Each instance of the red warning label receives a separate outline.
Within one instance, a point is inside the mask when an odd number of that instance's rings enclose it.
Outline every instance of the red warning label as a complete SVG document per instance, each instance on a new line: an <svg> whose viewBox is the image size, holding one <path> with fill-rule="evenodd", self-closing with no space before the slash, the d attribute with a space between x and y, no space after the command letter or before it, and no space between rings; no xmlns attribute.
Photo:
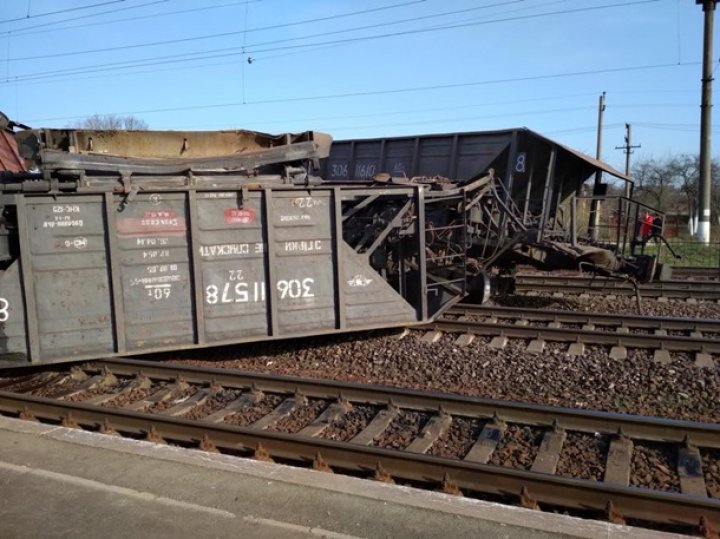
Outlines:
<svg viewBox="0 0 720 539"><path fill-rule="evenodd" d="M226 223L231 224L247 224L255 222L256 218L256 213L253 209L247 208L229 208L224 210L224 218Z"/></svg>

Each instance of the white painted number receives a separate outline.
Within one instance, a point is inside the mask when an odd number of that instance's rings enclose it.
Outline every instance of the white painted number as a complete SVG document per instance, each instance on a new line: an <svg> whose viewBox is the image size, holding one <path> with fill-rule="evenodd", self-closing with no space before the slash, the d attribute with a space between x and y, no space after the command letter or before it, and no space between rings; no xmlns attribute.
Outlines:
<svg viewBox="0 0 720 539"><path fill-rule="evenodd" d="M277 289L280 293L280 299L290 298L292 299L314 297L311 286L314 284L314 279L310 278L306 278L302 280L297 279L287 280L280 280L277 284Z"/></svg>
<svg viewBox="0 0 720 539"><path fill-rule="evenodd" d="M169 298L171 294L171 287L149 287L148 290L148 296L156 300L163 300Z"/></svg>
<svg viewBox="0 0 720 539"><path fill-rule="evenodd" d="M0 298L0 322L6 322L9 318L9 301L4 298Z"/></svg>
<svg viewBox="0 0 720 539"><path fill-rule="evenodd" d="M526 166L527 154L523 152L524 153L518 153L516 159L515 168L515 172L520 173L524 173L526 170Z"/></svg>
<svg viewBox="0 0 720 539"><path fill-rule="evenodd" d="M205 301L208 305L237 303L258 302L265 301L265 284L261 282L245 283L247 282L236 282L234 283L226 282L220 286L214 285L206 285L205 292L206 294Z"/></svg>
<svg viewBox="0 0 720 539"><path fill-rule="evenodd" d="M331 164L331 177L347 177L348 173L348 164Z"/></svg>
<svg viewBox="0 0 720 539"><path fill-rule="evenodd" d="M372 177L375 173L375 164L363 164L361 163L356 165L355 170L355 176L359 178L367 178Z"/></svg>
<svg viewBox="0 0 720 539"><path fill-rule="evenodd" d="M213 305L217 303L218 299L218 287L214 285L210 285L206 287L206 303Z"/></svg>
<svg viewBox="0 0 720 539"><path fill-rule="evenodd" d="M211 284L205 287L205 301L207 305L255 302L264 302L266 297L265 282L231 282L227 281L220 285ZM279 280L276 286L280 299L288 299L309 298L316 297L313 290L314 278Z"/></svg>

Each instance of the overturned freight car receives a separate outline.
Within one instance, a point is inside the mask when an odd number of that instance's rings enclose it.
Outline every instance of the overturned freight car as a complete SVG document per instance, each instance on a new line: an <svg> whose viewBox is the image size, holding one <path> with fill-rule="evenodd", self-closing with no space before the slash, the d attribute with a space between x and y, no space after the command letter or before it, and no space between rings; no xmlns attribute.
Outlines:
<svg viewBox="0 0 720 539"><path fill-rule="evenodd" d="M11 163L0 175L0 366L18 366L387 327L426 322L465 294L465 257L462 248L450 254L426 240L424 185L374 187L326 185L313 172L319 159L328 156L330 136L314 132L273 136L250 131L176 132L15 129L6 122L2 155ZM458 205L465 197L463 188L434 201L434 209L455 215L454 230L461 233L465 225ZM443 252L437 261L426 253Z"/></svg>

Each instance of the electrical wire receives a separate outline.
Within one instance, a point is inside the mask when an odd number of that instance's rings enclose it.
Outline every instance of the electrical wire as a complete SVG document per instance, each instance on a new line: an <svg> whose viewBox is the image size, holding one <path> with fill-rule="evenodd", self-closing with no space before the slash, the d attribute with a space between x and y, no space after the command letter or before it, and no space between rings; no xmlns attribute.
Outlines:
<svg viewBox="0 0 720 539"><path fill-rule="evenodd" d="M377 90L373 90L332 94L278 98L242 102L190 105L179 107L169 107L112 113L120 115L186 111L212 109L250 105L259 105L336 99L417 92L469 87L544 80L550 80L580 76L637 71L645 71L655 69L675 68L679 67L675 62L671 63L620 67L539 75L456 83ZM67 117L44 118L39 121L51 121L68 119ZM699 62L681 65L697 65ZM77 118L77 115L70 118Z"/></svg>
<svg viewBox="0 0 720 539"><path fill-rule="evenodd" d="M302 38L291 38L248 45L245 49L236 47L214 49L189 53L166 55L127 61L104 63L59 70L40 72L31 74L19 75L13 78L13 82L19 82L63 74L81 74L118 69L175 63L203 59L209 59L246 54L253 54L298 48L314 47L320 45L335 45L422 33L431 32L520 20L582 12L593 10L659 2L660 0L636 0L622 3L541 13L466 23L447 25L438 27L415 29L390 33L328 41L317 43L288 45L263 49L253 49L260 46L296 40ZM360 29L356 29L328 32L303 37L302 39L319 36L331 35L339 32L343 33ZM370 25L376 27L387 24L382 22L380 25Z"/></svg>
<svg viewBox="0 0 720 539"><path fill-rule="evenodd" d="M407 2L324 17L308 19L286 23L234 31L182 38L111 47L100 48L41 55L13 58L9 61L23 61L106 52L175 44L240 35L309 24L373 13L426 2L426 0L413 0ZM304 36L289 38L261 43L260 45L280 43L302 39L307 39L340 33L344 33L383 26L392 26L403 23L478 10L505 4L506 3L478 7L426 16L403 19L330 32L324 32ZM213 49L203 52L214 52L234 49ZM509 3L523 2L525 0L513 0Z"/></svg>
<svg viewBox="0 0 720 539"><path fill-rule="evenodd" d="M315 37L324 36L377 27L401 22L382 23L350 29L331 32L325 32L308 36L269 41L249 45L245 48L239 47L232 47L138 59L132 61L112 62L59 70L39 72L39 73L15 76L14 81L18 82L66 73L89 73L97 71L106 71L108 67L124 68L133 67L140 67L185 61L198 60L190 56L204 55L198 59L209 59L246 54L253 54L298 48L313 47L319 45L335 45L422 33L484 25L496 23L567 14L632 5L654 3L662 0L635 0L616 4L572 9L473 22L401 31L389 33L327 41L319 43L299 44L263 49L253 49L257 47ZM407 19L403 22L425 19L429 16L427 16ZM495 4L485 7L491 7L508 4L506 2L502 4ZM38 57L25 57L26 60L40 58ZM514 4L524 0L513 0ZM431 17L436 19L439 14L435 14ZM50 58L54 56L50 55L43 58Z"/></svg>
<svg viewBox="0 0 720 539"><path fill-rule="evenodd" d="M75 29L125 22L189 13L218 9L251 3L256 3L264 0L244 0L233 2L209 6L205 6L187 9L129 17L104 21L96 21L92 23L82 24L57 28L47 28L47 27L83 19L98 15L124 11L133 8L131 7L122 8L115 10L111 10L95 14L56 21L40 25L34 24L33 26L11 31L15 37L28 35L45 34L50 31L74 30ZM162 2L171 0L160 0Z"/></svg>
<svg viewBox="0 0 720 539"><path fill-rule="evenodd" d="M315 43L290 45L272 48L251 50L252 53L270 52L295 48L308 47L319 45L336 45L402 36L414 34L427 33L444 30L451 30L507 22L570 14L605 9L660 2L661 0L635 0L632 1L606 5L571 9L495 19L461 23L449 25L435 26L428 28L414 29L403 31L398 31L387 34L380 34ZM273 43L266 42L254 46L262 46ZM320 35L333 35L332 31ZM283 40L276 41L281 43Z"/></svg>
<svg viewBox="0 0 720 539"><path fill-rule="evenodd" d="M661 123L634 122L632 126L639 126L648 129L679 132L696 133L700 132L700 124L683 124ZM712 130L713 133L718 132L717 128Z"/></svg>
<svg viewBox="0 0 720 539"><path fill-rule="evenodd" d="M95 7L100 7L106 5L121 3L127 0L109 0L104 2L89 5L63 9L49 12L45 12L33 15L28 14L24 17L22 17L11 19L0 20L0 24L8 23L43 17L87 9L91 9Z"/></svg>
<svg viewBox="0 0 720 539"><path fill-rule="evenodd" d="M558 130L548 131L544 132L545 135L562 134L593 132L597 132L597 124L592 126L588 126ZM604 130L614 129L620 127L624 127L625 123L611 123L602 125Z"/></svg>
<svg viewBox="0 0 720 539"><path fill-rule="evenodd" d="M575 112L587 110L596 110L596 105L587 106L569 107L554 109L545 109L533 111L505 112L496 114L477 116L470 116L464 115L460 117L433 119L431 123L436 124L448 123L471 120L483 120L513 117L522 117L570 112ZM362 125L354 124L351 126L344 125L338 126L323 126L320 130L332 132L337 132L352 129L360 129L379 128L403 126L424 125L429 124L428 120L418 120L417 121L386 123L382 124Z"/></svg>
<svg viewBox="0 0 720 539"><path fill-rule="evenodd" d="M121 12L169 2L171 0L154 0L152 1L138 5L127 6L115 9L98 12L62 20L49 22L42 24L33 24L32 28L36 30L32 31L24 31L27 29L15 30L7 30L3 32L7 35L11 35L15 37L40 33L45 33L48 31L53 31L53 29L47 29L50 27L67 22L91 18L113 13ZM82 26L93 26L91 24ZM100 22L96 24L103 24ZM38 30L42 28L45 30Z"/></svg>

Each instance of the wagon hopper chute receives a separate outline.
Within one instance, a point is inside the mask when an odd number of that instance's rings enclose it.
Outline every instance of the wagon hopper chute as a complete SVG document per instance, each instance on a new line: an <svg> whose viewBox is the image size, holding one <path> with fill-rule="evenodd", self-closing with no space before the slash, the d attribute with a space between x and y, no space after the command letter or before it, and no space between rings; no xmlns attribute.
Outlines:
<svg viewBox="0 0 720 539"><path fill-rule="evenodd" d="M5 121L2 143L3 170L0 182L0 366L18 366L397 326L426 322L465 294L465 253L456 246L451 252L433 244L462 236L466 227L462 190L430 203L435 210L453 214L453 223L441 238L428 233L425 217L427 187L419 184L372 186L326 184L314 173L319 160L328 156L330 136L314 132L274 136L248 131L196 132L105 131L20 129ZM442 258L428 257L427 252L444 252Z"/></svg>

